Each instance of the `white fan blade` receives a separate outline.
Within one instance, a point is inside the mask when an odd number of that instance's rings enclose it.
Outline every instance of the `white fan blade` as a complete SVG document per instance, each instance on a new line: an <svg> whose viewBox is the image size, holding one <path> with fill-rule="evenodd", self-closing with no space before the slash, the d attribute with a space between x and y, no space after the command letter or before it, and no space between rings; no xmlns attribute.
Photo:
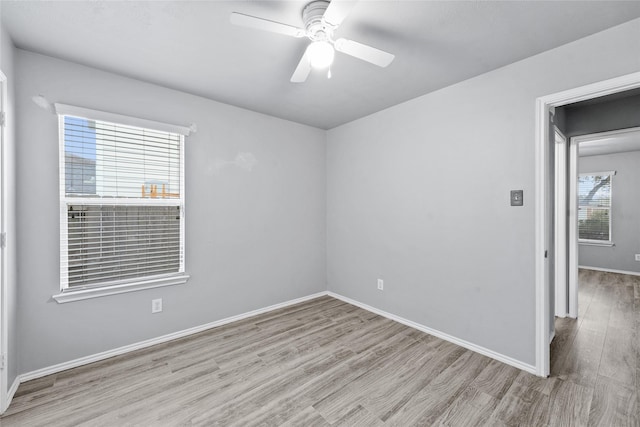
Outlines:
<svg viewBox="0 0 640 427"><path fill-rule="evenodd" d="M298 83L305 82L311 70L310 62L306 50L302 57L299 63L290 80L291 82Z"/></svg>
<svg viewBox="0 0 640 427"><path fill-rule="evenodd" d="M326 10L323 16L324 22L334 27L338 27L343 21L350 12L355 5L356 1L354 0L331 0L329 5Z"/></svg>
<svg viewBox="0 0 640 427"><path fill-rule="evenodd" d="M338 51L368 62L381 67L386 67L392 62L395 57L394 55L376 48L346 39L342 38L335 41L334 47Z"/></svg>
<svg viewBox="0 0 640 427"><path fill-rule="evenodd" d="M232 12L230 18L230 22L236 25L267 31L286 35L300 38L305 36L306 34L305 30L300 28L277 22L265 19L243 14L235 12Z"/></svg>

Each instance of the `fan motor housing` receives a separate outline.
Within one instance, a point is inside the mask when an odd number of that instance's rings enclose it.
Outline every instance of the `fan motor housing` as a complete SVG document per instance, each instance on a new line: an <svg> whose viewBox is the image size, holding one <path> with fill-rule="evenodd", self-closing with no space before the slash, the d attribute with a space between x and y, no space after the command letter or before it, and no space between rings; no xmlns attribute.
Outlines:
<svg viewBox="0 0 640 427"><path fill-rule="evenodd" d="M314 41L321 41L330 39L333 28L327 25L322 18L330 2L325 0L317 0L307 4L302 12L302 16L306 31L310 39Z"/></svg>

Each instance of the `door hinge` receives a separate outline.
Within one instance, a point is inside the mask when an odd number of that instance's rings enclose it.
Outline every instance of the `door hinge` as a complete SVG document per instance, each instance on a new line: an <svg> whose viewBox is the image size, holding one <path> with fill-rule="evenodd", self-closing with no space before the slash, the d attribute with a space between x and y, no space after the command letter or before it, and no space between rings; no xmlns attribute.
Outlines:
<svg viewBox="0 0 640 427"><path fill-rule="evenodd" d="M4 127L6 122L6 114L3 110L3 112L0 112L0 127Z"/></svg>
<svg viewBox="0 0 640 427"><path fill-rule="evenodd" d="M1 234L0 232L0 248L5 248L6 246L6 232L2 232Z"/></svg>
<svg viewBox="0 0 640 427"><path fill-rule="evenodd" d="M5 368L6 360L6 356L7 355L4 354L0 355L0 369L4 369Z"/></svg>

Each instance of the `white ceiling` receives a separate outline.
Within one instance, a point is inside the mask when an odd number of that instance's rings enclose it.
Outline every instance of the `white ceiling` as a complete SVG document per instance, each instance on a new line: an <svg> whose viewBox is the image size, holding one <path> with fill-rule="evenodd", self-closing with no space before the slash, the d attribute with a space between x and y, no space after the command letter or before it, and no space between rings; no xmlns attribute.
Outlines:
<svg viewBox="0 0 640 427"><path fill-rule="evenodd" d="M424 94L589 35L640 16L640 1L382 1L360 0L334 35L362 42L395 54L395 61L386 69L337 53L330 81L322 74L313 71L305 83L291 83L289 79L305 49L308 41L231 25L229 14L234 11L302 27L301 13L306 1L22 1L0 0L0 12L5 26L18 47L136 78L274 116L322 128L328 129Z"/></svg>

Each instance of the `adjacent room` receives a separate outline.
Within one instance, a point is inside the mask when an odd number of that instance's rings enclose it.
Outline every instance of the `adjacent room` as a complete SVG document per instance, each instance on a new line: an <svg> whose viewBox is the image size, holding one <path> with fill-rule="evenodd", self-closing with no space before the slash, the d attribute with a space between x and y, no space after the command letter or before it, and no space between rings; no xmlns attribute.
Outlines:
<svg viewBox="0 0 640 427"><path fill-rule="evenodd" d="M538 426L572 425L637 426L640 422L640 241L640 2L636 1L152 1L66 1L0 0L0 250L0 426L240 425L341 426L479 425Z"/></svg>

